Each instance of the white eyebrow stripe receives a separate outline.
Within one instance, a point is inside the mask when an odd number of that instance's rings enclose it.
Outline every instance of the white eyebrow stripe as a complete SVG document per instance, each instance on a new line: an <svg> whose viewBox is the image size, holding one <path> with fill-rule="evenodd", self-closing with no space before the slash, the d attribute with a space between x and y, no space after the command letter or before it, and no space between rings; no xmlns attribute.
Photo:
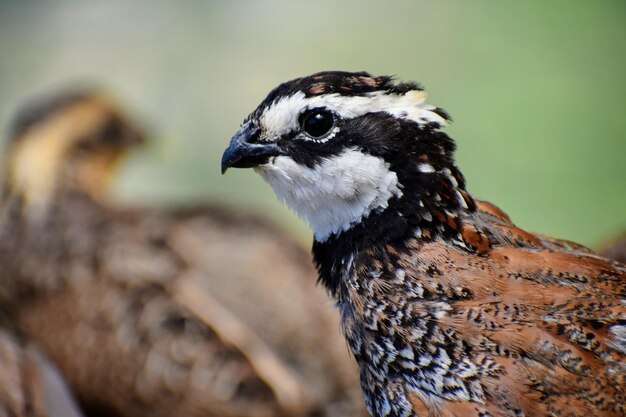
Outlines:
<svg viewBox="0 0 626 417"><path fill-rule="evenodd" d="M344 119L351 119L368 113L385 112L399 118L413 121L421 125L429 123L436 123L442 126L446 124L445 118L435 112L436 107L425 103L426 96L425 92L418 90L412 90L403 94L386 94L382 92L376 92L363 96L343 96L337 93L315 96L307 98L303 92L298 92L290 96L282 98L268 107L259 118L261 125L268 134L268 140L276 139L298 127L298 116L306 109L324 107L336 113Z"/></svg>

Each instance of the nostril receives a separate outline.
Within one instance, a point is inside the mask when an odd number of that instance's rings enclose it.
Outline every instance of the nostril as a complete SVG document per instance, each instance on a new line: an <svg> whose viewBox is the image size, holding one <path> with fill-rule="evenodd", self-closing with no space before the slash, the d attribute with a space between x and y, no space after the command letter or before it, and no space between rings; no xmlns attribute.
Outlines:
<svg viewBox="0 0 626 417"><path fill-rule="evenodd" d="M243 139L245 143L251 144L255 144L259 143L260 139L260 129L256 125L251 122L248 122L247 125L242 128L243 134Z"/></svg>
<svg viewBox="0 0 626 417"><path fill-rule="evenodd" d="M246 140L247 143L254 144L259 143L260 137L260 129L256 128L251 132L250 136L247 137Z"/></svg>

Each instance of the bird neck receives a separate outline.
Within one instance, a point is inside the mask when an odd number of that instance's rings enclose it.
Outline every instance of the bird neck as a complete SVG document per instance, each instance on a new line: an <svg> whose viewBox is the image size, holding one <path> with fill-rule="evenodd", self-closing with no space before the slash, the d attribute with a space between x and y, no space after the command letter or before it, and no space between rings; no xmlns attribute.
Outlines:
<svg viewBox="0 0 626 417"><path fill-rule="evenodd" d="M373 212L356 225L323 241L314 240L313 253L319 274L319 279L335 297L339 296L341 287L346 281L345 277L355 255L367 250L382 254L388 244L399 251L407 240L414 239L429 241L441 236L451 239L456 239L461 229L461 218L477 209L472 197L466 192L463 176L454 165L436 170L429 165L420 167L424 171L417 181L409 175L403 175L403 169L398 170L403 192L401 196L393 197L385 209Z"/></svg>

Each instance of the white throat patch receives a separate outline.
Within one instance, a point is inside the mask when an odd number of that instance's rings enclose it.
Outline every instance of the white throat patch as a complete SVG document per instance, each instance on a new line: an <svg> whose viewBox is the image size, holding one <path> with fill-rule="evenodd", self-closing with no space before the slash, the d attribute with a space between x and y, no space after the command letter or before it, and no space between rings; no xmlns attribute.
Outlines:
<svg viewBox="0 0 626 417"><path fill-rule="evenodd" d="M271 186L278 197L282 200L312 227L316 240L323 242L332 235L346 230L368 216L373 210L387 208L389 199L395 196L399 197L403 194L396 173L389 169L389 164L380 158L366 154L355 148L348 148L340 154L326 159L312 168L297 163L287 156L279 156L260 166L254 168Z"/></svg>

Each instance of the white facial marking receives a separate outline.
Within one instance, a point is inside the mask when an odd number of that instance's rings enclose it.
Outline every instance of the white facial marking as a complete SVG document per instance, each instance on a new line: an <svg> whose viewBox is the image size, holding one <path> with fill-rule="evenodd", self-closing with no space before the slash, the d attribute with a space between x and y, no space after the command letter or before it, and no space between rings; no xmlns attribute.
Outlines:
<svg viewBox="0 0 626 417"><path fill-rule="evenodd" d="M323 242L330 236L346 230L366 217L374 210L387 208L389 199L395 196L399 198L402 194L396 173L390 170L388 164L383 159L363 153L355 148L348 148L338 155L325 159L312 168L297 163L287 156L279 156L255 169L272 187L276 194L302 218L310 224L314 232L316 240Z"/></svg>
<svg viewBox="0 0 626 417"><path fill-rule="evenodd" d="M361 96L343 96L337 93L315 96L307 98L303 92L298 92L290 96L282 98L267 108L259 118L261 125L266 133L266 139L270 141L276 140L281 136L298 128L298 117L304 110L322 107L334 112L344 119L351 119L368 113L385 112L399 119L411 120L421 125L432 122L445 126L446 121L443 117L433 111L437 108L425 103L426 94L422 91L413 90L403 94L386 94L382 92L376 92Z"/></svg>

